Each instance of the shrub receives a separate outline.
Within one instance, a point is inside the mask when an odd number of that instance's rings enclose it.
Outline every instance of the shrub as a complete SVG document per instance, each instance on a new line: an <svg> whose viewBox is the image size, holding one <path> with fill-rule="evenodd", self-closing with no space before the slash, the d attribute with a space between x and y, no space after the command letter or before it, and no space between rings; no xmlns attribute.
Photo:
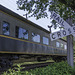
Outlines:
<svg viewBox="0 0 75 75"><path fill-rule="evenodd" d="M44 68L39 68L41 69L38 68L34 70L30 71L33 73L31 74L40 75L72 75L72 71L73 73L72 69L73 71L72 67L71 67L66 63L68 62L62 62L58 63L55 63Z"/></svg>
<svg viewBox="0 0 75 75"><path fill-rule="evenodd" d="M16 68L19 70L17 71L9 69L9 71L3 73L3 75L75 75L75 68L73 68L67 64L68 63L63 61L59 63L55 63L51 65L49 65L46 67L41 68L37 68L33 70L27 71L21 71L22 68L21 68L19 63L18 67L20 68Z"/></svg>

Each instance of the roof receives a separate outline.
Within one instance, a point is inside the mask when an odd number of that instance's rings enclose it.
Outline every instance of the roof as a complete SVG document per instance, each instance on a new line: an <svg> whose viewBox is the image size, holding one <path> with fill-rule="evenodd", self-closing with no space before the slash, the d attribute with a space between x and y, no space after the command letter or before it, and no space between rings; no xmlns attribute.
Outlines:
<svg viewBox="0 0 75 75"><path fill-rule="evenodd" d="M68 41L61 38L59 39L65 42L66 42Z"/></svg>
<svg viewBox="0 0 75 75"><path fill-rule="evenodd" d="M11 10L10 10L7 8L1 5L0 6L0 10L12 16L17 18L22 21L27 23L35 27L48 33L51 33L49 31L36 24L30 21L16 13Z"/></svg>

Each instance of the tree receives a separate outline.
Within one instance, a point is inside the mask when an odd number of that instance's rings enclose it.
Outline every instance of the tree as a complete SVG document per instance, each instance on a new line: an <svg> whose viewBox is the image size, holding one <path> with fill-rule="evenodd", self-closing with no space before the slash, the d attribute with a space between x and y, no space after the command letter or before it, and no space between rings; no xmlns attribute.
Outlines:
<svg viewBox="0 0 75 75"><path fill-rule="evenodd" d="M59 0L60 2L68 6L69 7L71 7L75 12L75 0Z"/></svg>
<svg viewBox="0 0 75 75"><path fill-rule="evenodd" d="M29 17L33 17L31 16L36 17L36 19L44 18L47 17L48 19L48 15L47 12L53 13L51 12L54 11L59 14L62 18L64 18L65 21L68 17L72 18L74 24L75 20L75 8L74 10L75 5L75 1L73 0L18 0L17 3L19 9L22 10L27 11L26 15ZM56 29L57 25L56 22L53 20L52 19L52 23L56 26L54 26Z"/></svg>

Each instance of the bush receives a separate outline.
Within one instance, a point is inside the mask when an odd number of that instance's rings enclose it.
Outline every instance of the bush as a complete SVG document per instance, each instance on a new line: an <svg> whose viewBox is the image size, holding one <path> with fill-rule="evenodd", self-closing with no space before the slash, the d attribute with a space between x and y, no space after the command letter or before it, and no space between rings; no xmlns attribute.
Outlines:
<svg viewBox="0 0 75 75"><path fill-rule="evenodd" d="M73 69L73 68L68 65L67 62L61 62L59 63L55 63L44 68L40 68L39 70L39 68L31 71L33 73L31 74L40 75L72 75Z"/></svg>
<svg viewBox="0 0 75 75"><path fill-rule="evenodd" d="M2 75L31 75L28 71L21 71L23 69L23 67L22 68L20 64L17 65L18 66L18 68L15 68L17 71L14 70L14 69L10 69L2 74ZM24 68L25 68L25 67Z"/></svg>
<svg viewBox="0 0 75 75"><path fill-rule="evenodd" d="M21 71L22 68L21 68L19 63L18 67L20 68L16 68L19 70L17 71L9 69L9 71L3 73L3 75L75 75L75 68L73 68L66 63L68 62L63 62L65 61L58 63L51 64L53 65L48 65L47 67L41 68L37 68L33 70L27 71Z"/></svg>

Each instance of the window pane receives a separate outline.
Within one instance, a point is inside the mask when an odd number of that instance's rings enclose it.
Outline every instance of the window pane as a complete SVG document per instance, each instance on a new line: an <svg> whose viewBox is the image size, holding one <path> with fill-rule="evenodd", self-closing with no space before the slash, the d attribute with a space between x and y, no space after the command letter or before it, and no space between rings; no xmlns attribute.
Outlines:
<svg viewBox="0 0 75 75"><path fill-rule="evenodd" d="M59 47L60 45L60 43L58 42L56 42L56 47Z"/></svg>
<svg viewBox="0 0 75 75"><path fill-rule="evenodd" d="M32 34L32 40L35 42L40 42L40 35L33 33Z"/></svg>
<svg viewBox="0 0 75 75"><path fill-rule="evenodd" d="M28 30L22 29L24 28L16 27L16 37L19 38L24 39L28 39Z"/></svg>
<svg viewBox="0 0 75 75"><path fill-rule="evenodd" d="M5 22L3 22L3 34L5 35L9 35L9 23Z"/></svg>
<svg viewBox="0 0 75 75"><path fill-rule="evenodd" d="M64 45L64 49L66 50L67 49L67 45Z"/></svg>
<svg viewBox="0 0 75 75"><path fill-rule="evenodd" d="M43 37L43 44L49 45L49 39L45 37Z"/></svg>
<svg viewBox="0 0 75 75"><path fill-rule="evenodd" d="M61 48L65 47L64 46L61 42Z"/></svg>

